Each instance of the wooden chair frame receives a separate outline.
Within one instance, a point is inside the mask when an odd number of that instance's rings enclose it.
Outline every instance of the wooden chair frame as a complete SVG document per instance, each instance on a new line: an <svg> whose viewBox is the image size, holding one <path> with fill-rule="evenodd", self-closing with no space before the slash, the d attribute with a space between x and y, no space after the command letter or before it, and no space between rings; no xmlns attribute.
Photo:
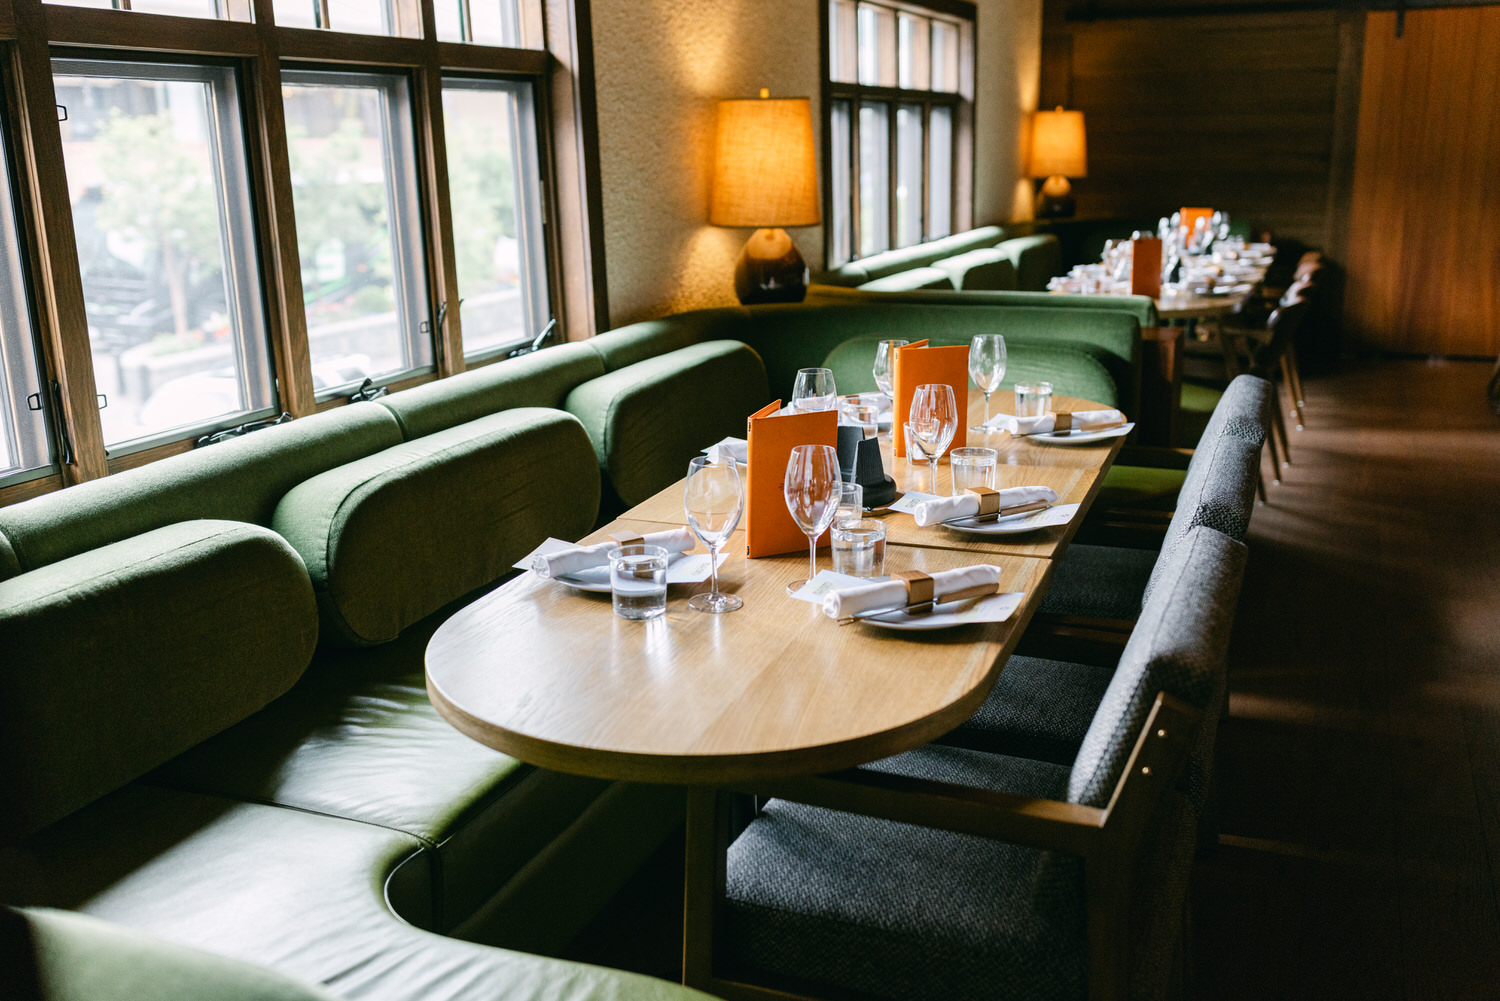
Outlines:
<svg viewBox="0 0 1500 1001"><path fill-rule="evenodd" d="M1156 697L1119 782L1104 809L857 769L779 781L755 790L733 790L908 824L980 836L1082 857L1085 870L1089 997L1093 1001L1118 1001L1128 996L1130 971L1129 906L1134 854L1154 813L1174 789L1203 713L1162 691ZM813 1001L817 998L845 1000L857 996L846 992L821 992L815 995L740 982L720 974L715 934L724 904L730 825L725 791L694 787L688 791L683 983L731 1001Z"/></svg>

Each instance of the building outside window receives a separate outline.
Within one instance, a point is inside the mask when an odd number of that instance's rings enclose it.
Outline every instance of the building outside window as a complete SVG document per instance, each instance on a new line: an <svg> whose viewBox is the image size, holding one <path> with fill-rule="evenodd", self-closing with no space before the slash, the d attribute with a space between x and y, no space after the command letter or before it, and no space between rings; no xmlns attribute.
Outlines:
<svg viewBox="0 0 1500 1001"><path fill-rule="evenodd" d="M828 267L835 267L853 259L934 240L972 225L972 115L975 12L971 4L943 0L921 5L883 0L830 0L826 8L827 79L825 85L827 110L826 177Z"/></svg>

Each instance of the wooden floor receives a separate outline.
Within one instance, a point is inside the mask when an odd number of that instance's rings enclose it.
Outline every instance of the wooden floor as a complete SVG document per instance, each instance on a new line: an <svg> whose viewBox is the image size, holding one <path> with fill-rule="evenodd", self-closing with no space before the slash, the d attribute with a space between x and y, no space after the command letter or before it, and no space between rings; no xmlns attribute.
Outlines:
<svg viewBox="0 0 1500 1001"><path fill-rule="evenodd" d="M1225 999L1312 998L1500 998L1500 917L1495 883L1500 864L1500 421L1484 405L1488 364L1389 362L1359 366L1306 384L1307 427L1292 433L1292 464L1251 522L1250 557L1231 656L1230 718L1222 725L1219 753L1221 810L1219 850L1199 863L1195 899L1196 997Z"/></svg>
<svg viewBox="0 0 1500 1001"><path fill-rule="evenodd" d="M1391 362L1360 365L1306 383L1306 429L1292 432L1292 463L1252 521L1250 559L1232 648L1230 714L1220 730L1220 844L1200 859L1195 870L1192 998L1224 1001L1500 998L1500 651L1500 421L1485 406L1486 363ZM664 850L575 946L574 957L675 978L680 927L680 841Z"/></svg>

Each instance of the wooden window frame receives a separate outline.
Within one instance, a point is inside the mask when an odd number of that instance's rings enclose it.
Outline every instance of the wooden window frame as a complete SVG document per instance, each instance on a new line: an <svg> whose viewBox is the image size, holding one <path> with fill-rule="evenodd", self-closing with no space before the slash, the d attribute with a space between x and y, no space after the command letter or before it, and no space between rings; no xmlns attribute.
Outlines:
<svg viewBox="0 0 1500 1001"><path fill-rule="evenodd" d="M60 448L53 472L0 488L0 506L189 450L211 424L185 432L182 439L114 457L107 454L97 406L79 261L65 176L52 73L54 51L100 50L115 58L168 56L232 61L240 67L254 223L263 290L266 333L280 408L297 418L347 403L343 398L316 400L309 357L281 81L283 68L342 68L406 74L410 80L424 270L434 329L442 303L451 303L433 337L433 369L387 384L393 392L465 370L443 121L442 84L444 73L529 81L534 88L550 310L570 339L581 339L607 328L589 0L536 0L523 6L521 37L539 48L510 48L437 40L434 0L391 0L393 35L377 36L275 26L272 0L222 0L223 18L211 19L52 4L39 0L0 0L0 71L18 189L14 191L36 330L38 378L59 383L60 405L49 412L54 437L67 435L72 462L63 462Z"/></svg>
<svg viewBox="0 0 1500 1001"><path fill-rule="evenodd" d="M860 111L863 104L878 104L886 107L888 142L888 250L897 249L898 110L903 106L920 107L922 130L921 243L934 238L929 232L930 121L933 107L951 108L952 131L950 233L957 233L973 227L973 196L974 57L977 38L977 8L964 0L860 0L896 13L906 13L958 23L959 90L955 92L863 84L832 80L830 0L820 0L823 154L823 194L828 228L824 241L824 268L832 267L836 237L832 230L834 187L833 176L833 105L840 101L849 105L849 258L838 265L861 259Z"/></svg>

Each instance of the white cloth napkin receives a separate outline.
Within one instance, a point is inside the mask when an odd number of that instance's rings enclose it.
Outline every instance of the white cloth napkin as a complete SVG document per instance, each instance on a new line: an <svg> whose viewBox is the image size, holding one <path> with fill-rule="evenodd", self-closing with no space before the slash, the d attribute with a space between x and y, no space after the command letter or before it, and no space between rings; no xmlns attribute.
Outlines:
<svg viewBox="0 0 1500 1001"><path fill-rule="evenodd" d="M941 522L979 514L980 502L978 495L966 492L960 496L938 498L924 502L913 509L912 513L918 527L927 527ZM1019 486L998 490L1000 509L1045 501L1049 504L1056 502L1058 495L1054 489L1044 486Z"/></svg>
<svg viewBox="0 0 1500 1001"><path fill-rule="evenodd" d="M721 461L725 459L732 459L736 462L742 464L748 464L748 442L744 439L728 437L702 451L716 461Z"/></svg>
<svg viewBox="0 0 1500 1001"><path fill-rule="evenodd" d="M1055 428L1055 414L1050 412L1038 417L1018 417L1008 414L998 414L986 421L985 426L1008 431L1014 435L1026 435L1050 432ZM1072 430L1088 430L1090 426L1107 424L1125 420L1123 413L1114 409L1072 411Z"/></svg>
<svg viewBox="0 0 1500 1001"><path fill-rule="evenodd" d="M898 579L834 592L825 597L822 608L825 614L835 619L880 609L900 609L907 604L907 588L904 581ZM1001 578L1002 569L996 565L983 564L933 573L935 603L943 601L943 595L982 585L997 586Z"/></svg>
<svg viewBox="0 0 1500 1001"><path fill-rule="evenodd" d="M608 561L608 552L619 545L615 541L610 540L597 544L575 547L535 557L532 562L532 568L540 577L553 578L574 574L582 570L605 565ZM650 533L643 535L643 544L663 547L670 553L688 551L695 547L697 540L692 532L686 527Z"/></svg>

